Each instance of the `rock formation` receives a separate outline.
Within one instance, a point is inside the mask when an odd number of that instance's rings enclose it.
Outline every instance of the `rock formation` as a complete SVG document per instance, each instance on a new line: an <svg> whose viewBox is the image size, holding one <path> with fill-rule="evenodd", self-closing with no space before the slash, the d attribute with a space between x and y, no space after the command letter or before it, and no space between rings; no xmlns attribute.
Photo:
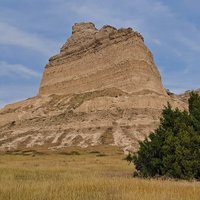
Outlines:
<svg viewBox="0 0 200 200"><path fill-rule="evenodd" d="M93 23L81 23L79 24L75 24L72 29L72 35L61 49L60 54L52 57L46 66L39 91L39 95L80 93L90 91L98 90L115 87L129 93L138 92L144 90L150 90L164 95L166 94L164 90L160 79L160 75L153 61L152 54L144 44L144 40L140 34L129 29L120 29L118 30L110 26L105 26L98 31L95 27Z"/></svg>
<svg viewBox="0 0 200 200"><path fill-rule="evenodd" d="M9 105L0 111L0 151L20 149L25 148L34 149L55 150L64 149L70 146L86 147L90 146L109 145L119 146L124 149L137 149L138 145L138 140L142 140L153 130L158 126L160 114L163 106L170 102L173 106L183 109L187 107L186 103L175 96L169 96L163 87L159 72L153 61L153 57L149 49L145 46L143 37L138 33L129 28L125 29L117 29L111 26L104 26L99 30L91 23L79 23L72 26L72 35L62 47L59 54L50 58L48 63L45 68L39 91L37 96L15 104Z"/></svg>
<svg viewBox="0 0 200 200"><path fill-rule="evenodd" d="M198 90L189 90L183 93L184 94L177 95L178 98L182 101L186 103L187 103L190 96L190 94L192 91L200 95L200 89L196 89Z"/></svg>

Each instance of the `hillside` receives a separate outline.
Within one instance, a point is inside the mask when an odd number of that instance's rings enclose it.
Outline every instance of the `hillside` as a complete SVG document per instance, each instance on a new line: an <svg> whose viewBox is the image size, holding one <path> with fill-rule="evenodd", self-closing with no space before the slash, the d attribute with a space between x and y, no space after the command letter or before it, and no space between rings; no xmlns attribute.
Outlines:
<svg viewBox="0 0 200 200"><path fill-rule="evenodd" d="M50 58L48 63L45 68L38 94L34 97L23 101L8 105L0 111L0 151L10 151L20 149L55 150L62 150L69 147L77 147L86 148L90 146L96 146L107 145L118 146L124 150L128 150L135 151L138 147L138 141L143 139L153 130L159 125L159 118L164 105L170 102L173 107L178 107L181 109L187 108L187 103L181 98L174 95L168 95L163 87L160 74L154 62L152 54L145 44L144 39L139 33L129 28L124 28L118 29L107 25L98 30L93 23L77 23L72 28L72 35L62 47L59 54Z"/></svg>

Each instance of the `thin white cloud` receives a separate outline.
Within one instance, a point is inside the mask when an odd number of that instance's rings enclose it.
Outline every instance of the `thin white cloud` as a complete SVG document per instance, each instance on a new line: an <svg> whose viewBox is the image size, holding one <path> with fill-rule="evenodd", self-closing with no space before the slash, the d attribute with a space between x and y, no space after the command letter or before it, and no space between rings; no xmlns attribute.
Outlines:
<svg viewBox="0 0 200 200"><path fill-rule="evenodd" d="M36 95L37 93L36 85L24 85L26 84L11 85L3 84L5 85L0 85L0 108L1 108L6 105L12 103L20 101L31 97Z"/></svg>
<svg viewBox="0 0 200 200"><path fill-rule="evenodd" d="M0 61L0 77L4 77L9 76L9 77L14 75L14 76L18 75L16 76L21 76L27 78L40 78L40 73L37 72L21 64L10 64L4 61Z"/></svg>
<svg viewBox="0 0 200 200"><path fill-rule="evenodd" d="M193 40L191 39L193 38L187 38L182 35L178 37L177 36L177 40L178 40L183 44L189 48L189 49L197 52L200 53L200 41L198 42L197 42Z"/></svg>
<svg viewBox="0 0 200 200"><path fill-rule="evenodd" d="M99 5L99 3L89 1L86 3L79 2L79 4L70 2L71 3L66 3L65 6L67 5L67 9L68 9L78 18L85 21L89 21L94 22L97 27L99 28L103 25L104 25L108 24L119 28L124 27L130 27L135 28L138 30L143 23L143 17L125 18L119 15L121 13L117 14L118 10L112 9L112 7L108 2L108 6L106 7Z"/></svg>
<svg viewBox="0 0 200 200"><path fill-rule="evenodd" d="M161 45L161 41L160 40L156 38L152 38L151 40L153 44L154 43L156 45Z"/></svg>
<svg viewBox="0 0 200 200"><path fill-rule="evenodd" d="M7 24L9 23L0 22L0 44L5 45L14 45L26 48L28 48L33 50L38 51L46 55L52 54L52 52L54 52L57 45L58 45L57 42L54 42L41 37L41 36L21 30L18 28L14 26Z"/></svg>
<svg viewBox="0 0 200 200"><path fill-rule="evenodd" d="M0 108L2 108L8 103L2 100L0 100Z"/></svg>

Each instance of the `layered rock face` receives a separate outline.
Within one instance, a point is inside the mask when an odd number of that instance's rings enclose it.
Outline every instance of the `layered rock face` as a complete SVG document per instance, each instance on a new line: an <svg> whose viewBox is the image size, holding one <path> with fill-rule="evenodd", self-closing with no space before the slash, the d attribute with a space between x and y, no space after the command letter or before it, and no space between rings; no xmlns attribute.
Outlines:
<svg viewBox="0 0 200 200"><path fill-rule="evenodd" d="M200 95L200 89L195 89L197 90L189 90L183 93L184 94L177 95L178 98L182 101L186 103L187 103L190 96L190 94L192 91Z"/></svg>
<svg viewBox="0 0 200 200"><path fill-rule="evenodd" d="M175 96L169 96L165 91L162 84L159 72L154 64L153 57L149 49L145 46L143 37L138 33L134 31L130 28L126 29L119 29L109 26L105 26L98 31L92 23L80 23L74 25L72 29L72 35L63 46L59 54L50 58L49 63L46 65L38 95L33 98L7 106L0 111L0 150L12 150L24 148L51 150L58 150L67 148L72 146L84 148L90 146L109 145L118 146L125 150L129 149L136 150L138 147L138 140L142 140L153 130L159 125L159 118L164 105L170 102L174 107L178 107L182 109L186 108L187 104Z"/></svg>
<svg viewBox="0 0 200 200"><path fill-rule="evenodd" d="M128 93L137 92L145 90L153 91L163 95L166 95L161 82L159 73L153 61L152 55L148 48L144 44L143 37L138 33L133 31L131 28L118 30L110 26L105 26L98 31L95 27L93 23L81 23L79 24L75 24L72 29L72 35L61 49L60 54L51 58L45 69L40 88L39 95L60 94L82 93L82 92L98 90L115 87Z"/></svg>

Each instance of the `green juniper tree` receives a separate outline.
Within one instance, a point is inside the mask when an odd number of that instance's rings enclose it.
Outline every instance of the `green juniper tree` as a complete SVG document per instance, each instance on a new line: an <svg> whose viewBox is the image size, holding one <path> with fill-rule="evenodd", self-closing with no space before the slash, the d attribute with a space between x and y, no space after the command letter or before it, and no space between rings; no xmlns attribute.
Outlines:
<svg viewBox="0 0 200 200"><path fill-rule="evenodd" d="M189 102L189 111L192 118L193 123L195 131L199 132L200 135L200 96L196 93L192 92L190 95Z"/></svg>
<svg viewBox="0 0 200 200"><path fill-rule="evenodd" d="M195 93L191 93L189 100L189 113L185 111L181 111L178 109L173 110L169 104L163 111L159 127L152 133L142 142L139 143L140 147L138 152L132 158L138 173L137 174L143 177L165 176L167 177L185 179L200 179L200 97ZM130 161L130 154L129 159Z"/></svg>

